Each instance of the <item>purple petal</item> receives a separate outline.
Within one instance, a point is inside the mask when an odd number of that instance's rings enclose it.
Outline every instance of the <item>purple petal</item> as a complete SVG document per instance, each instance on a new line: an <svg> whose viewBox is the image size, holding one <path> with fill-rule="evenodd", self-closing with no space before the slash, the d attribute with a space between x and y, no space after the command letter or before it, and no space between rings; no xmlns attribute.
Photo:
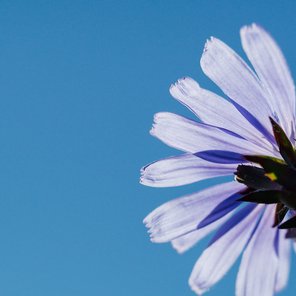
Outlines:
<svg viewBox="0 0 296 296"><path fill-rule="evenodd" d="M186 251L203 238L218 227L227 221L233 213L233 212L241 203L237 201L241 194L239 193L235 193L230 196L222 201L214 208L208 213L206 217L199 222L195 231L189 233L179 237L171 242L173 246L180 254Z"/></svg>
<svg viewBox="0 0 296 296"><path fill-rule="evenodd" d="M191 154L184 154L179 156L167 158L150 164L142 168L140 182L145 185L156 187L163 187L178 186L193 183L202 180L221 176L232 175L238 165L232 164L216 164L197 157Z"/></svg>
<svg viewBox="0 0 296 296"><path fill-rule="evenodd" d="M182 253L183 253L192 247L202 239L205 237L228 220L232 214L232 212L230 212L226 214L226 215L219 219L204 227L197 230L184 235L172 240L172 245L177 252L181 254Z"/></svg>
<svg viewBox="0 0 296 296"><path fill-rule="evenodd" d="M208 217L217 207L220 204L226 199L239 191L243 190L245 186L234 181L227 183L218 185L193 194L170 201L162 205L149 214L144 220L144 223L149 230L151 241L161 243L170 241L176 238L191 232L197 229L199 223ZM229 207L231 211L231 203L240 204L232 199L229 203Z"/></svg>
<svg viewBox="0 0 296 296"><path fill-rule="evenodd" d="M191 274L189 281L190 286L197 294L201 294L207 290L222 278L234 263L239 256L250 237L257 223L258 216L262 210L262 206L251 205L247 205L237 213L224 225L220 228L209 246L202 254L196 263Z"/></svg>
<svg viewBox="0 0 296 296"><path fill-rule="evenodd" d="M267 206L262 218L243 255L236 283L236 296L242 296L257 295L272 296L274 293L275 284L277 275L278 265L278 258L276 250L277 240L277 229L272 227L275 208L273 204L272 206Z"/></svg>
<svg viewBox="0 0 296 296"><path fill-rule="evenodd" d="M286 62L284 56L276 43L272 38L265 30L254 24L250 26L246 26L241 29L241 36L243 48L252 64L259 78L270 94L269 99L269 103L275 115L274 117L279 119L279 123L284 129L289 136L294 135L293 127L294 130L295 114L295 87Z"/></svg>
<svg viewBox="0 0 296 296"><path fill-rule="evenodd" d="M269 149L271 149L271 145L262 135L253 124L250 123L237 109L233 104L221 97L207 90L201 88L192 78L186 77L187 78L180 79L174 84L171 86L170 91L171 95L187 107L201 119L204 123L229 130L254 143L256 143Z"/></svg>
<svg viewBox="0 0 296 296"><path fill-rule="evenodd" d="M234 51L221 41L215 38L212 38L206 43L203 55L201 59L201 66L205 74L221 88L224 93L248 111L249 113L254 115L268 131L272 135L272 131L268 116L273 115L268 104L264 90L261 86L259 80L253 72L247 65Z"/></svg>
<svg viewBox="0 0 296 296"><path fill-rule="evenodd" d="M276 151L277 151L277 147L275 139L273 134L270 133L260 122L256 117L243 107L233 100L229 98L229 99L232 103L237 109L246 119L252 125L257 128L257 130L261 132L263 136L263 139L268 140L271 145L273 146L273 150Z"/></svg>
<svg viewBox="0 0 296 296"><path fill-rule="evenodd" d="M218 205L217 203L216 207L211 210L204 219L201 220L198 225L197 228L198 229L202 228L214 222L224 216L231 211L240 205L240 202L237 200L241 197L241 193L236 193L221 201Z"/></svg>
<svg viewBox="0 0 296 296"><path fill-rule="evenodd" d="M291 243L291 240L285 238L286 232L285 230L280 230L279 233L279 251L278 249L279 264L276 281L275 287L275 291L278 292L285 288L287 284L289 276L290 264Z"/></svg>
<svg viewBox="0 0 296 296"><path fill-rule="evenodd" d="M236 137L228 133L223 132L221 129L193 121L172 113L164 112L160 113L157 113L154 118L154 125L150 133L168 145L180 150L187 152L194 153L206 150L221 150L230 151L243 154L260 154L274 156L273 152L243 139Z"/></svg>
<svg viewBox="0 0 296 296"><path fill-rule="evenodd" d="M194 155L207 161L222 164L235 164L247 162L247 161L243 156L242 154L236 153L231 151L215 150L205 150L207 151L203 151L195 153Z"/></svg>

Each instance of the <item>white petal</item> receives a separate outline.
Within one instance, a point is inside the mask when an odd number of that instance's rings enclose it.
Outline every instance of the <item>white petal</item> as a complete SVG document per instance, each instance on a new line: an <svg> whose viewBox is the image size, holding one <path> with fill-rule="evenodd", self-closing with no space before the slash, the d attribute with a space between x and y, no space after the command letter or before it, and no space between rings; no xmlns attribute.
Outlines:
<svg viewBox="0 0 296 296"><path fill-rule="evenodd" d="M287 284L289 276L290 264L291 243L291 239L287 239L285 238L286 232L285 230L280 230L279 233L279 248L278 253L279 261L279 265L277 273L276 283L275 287L275 291L278 292L285 288Z"/></svg>
<svg viewBox="0 0 296 296"><path fill-rule="evenodd" d="M156 113L154 117L154 124L151 130L151 134L170 146L183 151L193 153L208 150L223 150L243 154L260 154L273 156L275 152L272 152L248 141L237 137L223 131L218 128L210 126L190 120L175 114L167 112Z"/></svg>
<svg viewBox="0 0 296 296"><path fill-rule="evenodd" d="M222 213L232 210L234 207L240 205L235 199L226 199L237 192L244 189L245 186L234 181L231 182L214 186L193 194L169 201L157 208L144 219L144 223L149 230L150 235L153 242L161 243L170 241L176 238L191 232L197 229L200 223L211 217L213 212L213 219L221 218L215 210L219 207Z"/></svg>
<svg viewBox="0 0 296 296"><path fill-rule="evenodd" d="M206 44L201 60L201 66L205 74L219 86L225 94L248 111L250 113L261 123L270 134L272 134L272 130L269 118L272 114L271 110L268 104L264 90L260 84L260 82L254 73L247 65L234 51L221 41L215 38L211 38Z"/></svg>
<svg viewBox="0 0 296 296"><path fill-rule="evenodd" d="M270 101L269 102L273 110L276 114L279 120L280 125L283 127L289 137L294 135L291 129L294 129L295 121L295 87L286 62L284 57L280 49L276 43L272 38L265 30L254 24L251 26L246 26L241 29L241 36L243 48L252 64L259 78L270 94Z"/></svg>
<svg viewBox="0 0 296 296"><path fill-rule="evenodd" d="M262 218L243 255L237 278L236 287L236 296L243 296L258 295L271 296L274 294L274 290L278 266L278 258L275 245L276 241L277 229L272 227L274 212L275 210L273 205L271 206L267 206Z"/></svg>
<svg viewBox="0 0 296 296"><path fill-rule="evenodd" d="M191 154L184 154L182 155L168 158L157 161L146 166L141 171L141 177L140 182L145 185L156 187L163 187L178 186L188 184L210 178L221 176L232 175L236 169L237 164L217 164L197 157Z"/></svg>
<svg viewBox="0 0 296 296"><path fill-rule="evenodd" d="M246 139L272 150L270 142L251 124L246 119L230 102L212 92L201 88L192 78L186 77L187 78L180 79L174 84L171 86L170 91L171 95L195 113L204 123L232 131Z"/></svg>
<svg viewBox="0 0 296 296"><path fill-rule="evenodd" d="M256 225L258 217L263 206L248 205L236 214L224 225L218 231L212 242L206 250L202 254L196 263L190 276L189 283L192 289L198 294L202 294L220 280L231 267L239 256L250 237Z"/></svg>

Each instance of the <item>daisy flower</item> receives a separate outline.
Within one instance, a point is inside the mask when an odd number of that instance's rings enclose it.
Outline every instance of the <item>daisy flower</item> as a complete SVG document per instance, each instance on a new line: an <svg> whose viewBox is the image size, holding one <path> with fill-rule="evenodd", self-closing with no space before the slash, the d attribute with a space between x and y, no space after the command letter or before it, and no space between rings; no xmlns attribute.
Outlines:
<svg viewBox="0 0 296 296"><path fill-rule="evenodd" d="M168 202L157 208L144 219L152 241L158 243L171 242L173 247L180 253L184 252L210 233L216 231L206 248L197 261L189 278L189 284L196 293L201 295L221 279L232 266L242 253L242 257L236 282L236 296L273 295L285 287L288 280L291 247L296 237L296 162L295 141L295 89L288 67L281 51L270 35L258 25L254 25L242 27L240 33L243 48L254 69L252 69L230 48L219 39L213 38L207 41L200 62L202 70L225 94L225 99L201 87L192 79L187 77L179 80L170 89L171 95L194 113L198 119L194 121L172 113L163 112L155 115L151 134L166 144L184 153L149 164L142 169L140 182L145 185L156 187L179 186L221 176L235 176L233 181L215 186Z"/></svg>

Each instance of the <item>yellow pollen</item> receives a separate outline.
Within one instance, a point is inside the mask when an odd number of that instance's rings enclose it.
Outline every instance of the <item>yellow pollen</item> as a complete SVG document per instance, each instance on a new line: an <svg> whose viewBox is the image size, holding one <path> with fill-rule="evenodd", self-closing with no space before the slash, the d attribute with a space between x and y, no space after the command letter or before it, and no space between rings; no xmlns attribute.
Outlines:
<svg viewBox="0 0 296 296"><path fill-rule="evenodd" d="M265 176L266 176L272 181L276 181L277 179L277 177L275 173L273 172L269 173L266 173Z"/></svg>

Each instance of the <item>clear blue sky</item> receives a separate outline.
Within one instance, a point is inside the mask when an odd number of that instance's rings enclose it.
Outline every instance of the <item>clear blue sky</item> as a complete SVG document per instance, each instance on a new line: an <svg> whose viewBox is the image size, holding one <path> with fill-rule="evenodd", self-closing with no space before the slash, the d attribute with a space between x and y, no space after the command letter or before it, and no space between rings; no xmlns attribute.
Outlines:
<svg viewBox="0 0 296 296"><path fill-rule="evenodd" d="M157 245L150 243L142 222L143 217L158 205L172 198L209 186L212 181L173 189L155 189L138 185L139 168L147 162L177 153L148 135L154 112L166 110L189 116L189 112L169 97L168 86L181 76L190 75L210 90L218 90L203 74L199 66L199 60L206 38L213 35L223 39L241 53L238 30L241 26L255 21L266 27L280 43L296 79L295 1L234 1L191 0L177 1L168 0L68 1L0 1L0 296L116 296L149 296L154 295L187 296L194 295L186 283L190 272L206 241L182 256L176 254L169 245ZM233 295L236 267L207 295ZM294 295L295 285L290 279L289 289L280 295ZM294 267L290 278L295 278L296 271Z"/></svg>

